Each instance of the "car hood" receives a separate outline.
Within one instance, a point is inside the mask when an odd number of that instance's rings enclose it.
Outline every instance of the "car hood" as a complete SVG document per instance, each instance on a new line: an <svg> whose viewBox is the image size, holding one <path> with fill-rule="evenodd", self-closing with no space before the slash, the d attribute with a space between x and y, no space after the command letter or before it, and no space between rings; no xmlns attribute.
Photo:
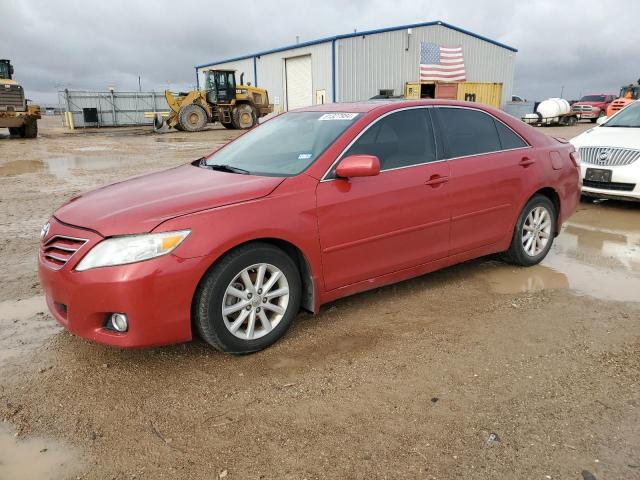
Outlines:
<svg viewBox="0 0 640 480"><path fill-rule="evenodd" d="M604 127L601 126L588 130L570 141L576 147L581 147L596 146L640 149L640 128L632 128Z"/></svg>
<svg viewBox="0 0 640 480"><path fill-rule="evenodd" d="M94 230L104 236L141 233L149 232L161 223L171 218L208 209L251 200L269 195L284 179L279 177L267 177L229 173L200 168L190 164L175 168L137 177L80 194L58 209L53 215L64 223Z"/></svg>

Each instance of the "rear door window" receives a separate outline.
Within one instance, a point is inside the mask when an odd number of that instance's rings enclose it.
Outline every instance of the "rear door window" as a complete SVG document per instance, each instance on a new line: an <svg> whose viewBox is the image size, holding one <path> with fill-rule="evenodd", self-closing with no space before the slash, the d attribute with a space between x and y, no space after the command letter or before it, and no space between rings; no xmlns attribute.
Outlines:
<svg viewBox="0 0 640 480"><path fill-rule="evenodd" d="M494 120L498 133L502 149L505 150L520 148L523 148L528 146L516 133L504 124L498 120Z"/></svg>
<svg viewBox="0 0 640 480"><path fill-rule="evenodd" d="M493 117L478 110L466 108L443 108L438 108L441 127L441 135L445 144L446 158L453 158L486 153L502 150L501 143Z"/></svg>

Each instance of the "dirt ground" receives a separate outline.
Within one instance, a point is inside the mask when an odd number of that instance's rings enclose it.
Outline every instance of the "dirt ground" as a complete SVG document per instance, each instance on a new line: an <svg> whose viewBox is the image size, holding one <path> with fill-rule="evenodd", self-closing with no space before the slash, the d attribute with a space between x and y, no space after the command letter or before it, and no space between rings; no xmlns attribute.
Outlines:
<svg viewBox="0 0 640 480"><path fill-rule="evenodd" d="M237 135L232 131L213 129L199 133L155 133L143 128L68 133L60 127L59 118L43 118L37 140L16 139L0 134L0 383L0 479L327 479L640 479L640 204L584 201L558 237L547 260L531 269L514 268L489 257L325 305L318 316L301 313L285 338L264 352L240 358L219 353L200 341L152 350L123 351L89 343L60 329L45 309L36 273L39 230L56 207L81 190L193 160ZM590 126L583 124L570 128L545 128L546 133L570 137Z"/></svg>

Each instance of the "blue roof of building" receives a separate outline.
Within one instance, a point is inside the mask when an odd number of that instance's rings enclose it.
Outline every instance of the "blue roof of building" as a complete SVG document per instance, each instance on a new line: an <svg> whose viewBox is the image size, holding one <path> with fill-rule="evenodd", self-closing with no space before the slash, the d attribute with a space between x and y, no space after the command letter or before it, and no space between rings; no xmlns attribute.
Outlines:
<svg viewBox="0 0 640 480"><path fill-rule="evenodd" d="M471 36L514 52L519 51L515 48L507 45L442 21L432 21L384 28L326 37L318 39L254 53L231 58L214 61L196 66L195 68L200 68L212 65L242 60L269 54L318 44L336 40L368 35L411 28L440 25Z"/></svg>

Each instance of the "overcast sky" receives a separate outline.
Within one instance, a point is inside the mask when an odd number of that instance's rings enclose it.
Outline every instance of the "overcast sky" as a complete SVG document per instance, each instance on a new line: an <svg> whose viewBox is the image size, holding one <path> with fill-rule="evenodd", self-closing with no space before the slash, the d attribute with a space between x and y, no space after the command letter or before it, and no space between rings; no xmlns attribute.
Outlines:
<svg viewBox="0 0 640 480"><path fill-rule="evenodd" d="M120 90L137 90L140 74L143 90L186 89L195 83L194 65L294 43L297 34L302 42L331 35L424 21L441 20L518 48L514 92L534 100L560 95L563 85L565 99L577 98L581 93L608 92L617 93L621 85L636 81L640 76L638 49L640 45L640 1L594 0L429 0L328 0L305 2L299 0L234 2L210 0L108 0L0 0L0 58L11 58L15 67L15 78L23 82L29 98L42 103L56 103L58 89L105 89L111 85Z"/></svg>

